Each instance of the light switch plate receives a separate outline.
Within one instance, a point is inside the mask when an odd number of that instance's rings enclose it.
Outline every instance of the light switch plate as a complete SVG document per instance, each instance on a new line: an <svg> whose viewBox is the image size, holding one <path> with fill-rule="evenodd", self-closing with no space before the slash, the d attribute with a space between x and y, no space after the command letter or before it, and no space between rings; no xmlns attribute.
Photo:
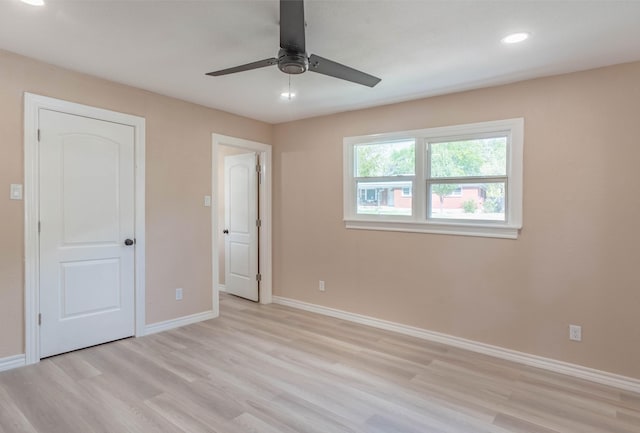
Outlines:
<svg viewBox="0 0 640 433"><path fill-rule="evenodd" d="M210 207L211 205L211 196L207 195L204 198L204 206L206 207Z"/></svg>
<svg viewBox="0 0 640 433"><path fill-rule="evenodd" d="M10 187L10 199L15 200L22 200L23 198L23 185L21 184L11 184Z"/></svg>

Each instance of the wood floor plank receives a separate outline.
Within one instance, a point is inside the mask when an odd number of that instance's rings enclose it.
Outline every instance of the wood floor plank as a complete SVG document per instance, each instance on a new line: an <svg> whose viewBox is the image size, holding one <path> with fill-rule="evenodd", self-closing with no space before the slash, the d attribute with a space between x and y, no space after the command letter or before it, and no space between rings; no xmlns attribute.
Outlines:
<svg viewBox="0 0 640 433"><path fill-rule="evenodd" d="M636 411L632 411L625 409L619 409L616 414L616 418L624 421L632 425L640 426L640 412Z"/></svg>
<svg viewBox="0 0 640 433"><path fill-rule="evenodd" d="M494 422L495 425L503 427L513 433L559 433L559 430L554 430L538 425L532 423L522 419L516 418L515 417L503 414L498 414Z"/></svg>
<svg viewBox="0 0 640 433"><path fill-rule="evenodd" d="M3 387L0 387L0 432L38 433L37 431L29 421L23 412L19 409Z"/></svg>
<svg viewBox="0 0 640 433"><path fill-rule="evenodd" d="M262 418L251 413L243 413L243 414L235 418L234 421L244 432L251 433L296 433L298 432L276 421L275 423L266 421Z"/></svg>
<svg viewBox="0 0 640 433"><path fill-rule="evenodd" d="M565 428L574 429L584 432L631 433L638 433L638 426L631 426L622 420L618 420L615 416L602 416L602 415L572 404L557 398L552 399L547 396L540 396L528 392L516 391L509 400L513 407L522 408L529 412L533 412L546 418L554 420Z"/></svg>
<svg viewBox="0 0 640 433"><path fill-rule="evenodd" d="M0 373L0 433L435 433L640 433L640 395L423 340L278 305L261 305L223 294L220 318L136 339L127 339L46 359L36 365Z"/></svg>
<svg viewBox="0 0 640 433"><path fill-rule="evenodd" d="M197 410L189 401L184 401L174 397L169 394L165 393L145 401L145 404L157 412L157 414L170 422L183 431L191 433L216 433L221 431L221 427L226 426L226 420L217 416L214 411Z"/></svg>
<svg viewBox="0 0 640 433"><path fill-rule="evenodd" d="M172 424L164 418L158 415L141 400L135 397L131 390L121 386L113 385L117 382L108 376L101 376L80 381L80 385L85 389L87 394L97 399L98 403L96 407L102 408L103 416L101 422L109 432L156 433L188 433ZM95 413L99 411L95 407L91 412Z"/></svg>
<svg viewBox="0 0 640 433"><path fill-rule="evenodd" d="M73 431L102 432L102 425L91 425L83 415L84 409L90 402L89 397L85 400L78 398L79 390L75 387L65 388L60 386L58 372L50 360L46 360L37 365L14 370L1 374L3 386L17 409L23 413L30 425L39 432L63 433Z"/></svg>

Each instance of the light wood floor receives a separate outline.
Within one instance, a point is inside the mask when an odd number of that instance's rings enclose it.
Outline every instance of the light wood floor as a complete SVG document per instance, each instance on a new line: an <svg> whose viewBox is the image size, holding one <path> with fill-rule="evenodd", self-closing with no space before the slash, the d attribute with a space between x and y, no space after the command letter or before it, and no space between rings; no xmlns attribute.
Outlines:
<svg viewBox="0 0 640 433"><path fill-rule="evenodd" d="M221 318L154 335L112 343L47 359L36 365L0 373L0 432L60 433L123 432L315 433L356 432L389 433L563 432L592 433L640 432L640 396L599 385L388 332L274 305L263 306L229 296L221 297Z"/></svg>

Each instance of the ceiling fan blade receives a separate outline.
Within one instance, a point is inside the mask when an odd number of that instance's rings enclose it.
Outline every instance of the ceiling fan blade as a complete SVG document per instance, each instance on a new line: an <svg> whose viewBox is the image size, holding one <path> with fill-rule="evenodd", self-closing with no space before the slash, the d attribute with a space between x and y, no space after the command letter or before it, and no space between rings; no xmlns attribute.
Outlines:
<svg viewBox="0 0 640 433"><path fill-rule="evenodd" d="M315 72L326 75L360 84L370 87L373 87L379 83L381 79L333 61L321 57L316 55L311 55L309 58L309 70Z"/></svg>
<svg viewBox="0 0 640 433"><path fill-rule="evenodd" d="M286 50L303 53L306 53L305 33L304 4L302 0L280 0L280 47Z"/></svg>
<svg viewBox="0 0 640 433"><path fill-rule="evenodd" d="M242 65L234 67L216 71L207 73L206 75L213 76L218 76L230 74L269 66L277 64L278 59L274 58L266 59Z"/></svg>

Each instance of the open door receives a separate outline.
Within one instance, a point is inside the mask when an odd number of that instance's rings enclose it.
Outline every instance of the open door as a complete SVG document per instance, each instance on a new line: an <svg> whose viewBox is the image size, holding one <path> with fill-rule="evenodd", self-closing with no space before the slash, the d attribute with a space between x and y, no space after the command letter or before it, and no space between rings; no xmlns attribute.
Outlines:
<svg viewBox="0 0 640 433"><path fill-rule="evenodd" d="M254 301L259 301L259 286L258 253L259 242L258 233L258 175L257 171L258 163L257 154L253 153L225 156L225 227L223 231L225 238L225 284L227 292Z"/></svg>

